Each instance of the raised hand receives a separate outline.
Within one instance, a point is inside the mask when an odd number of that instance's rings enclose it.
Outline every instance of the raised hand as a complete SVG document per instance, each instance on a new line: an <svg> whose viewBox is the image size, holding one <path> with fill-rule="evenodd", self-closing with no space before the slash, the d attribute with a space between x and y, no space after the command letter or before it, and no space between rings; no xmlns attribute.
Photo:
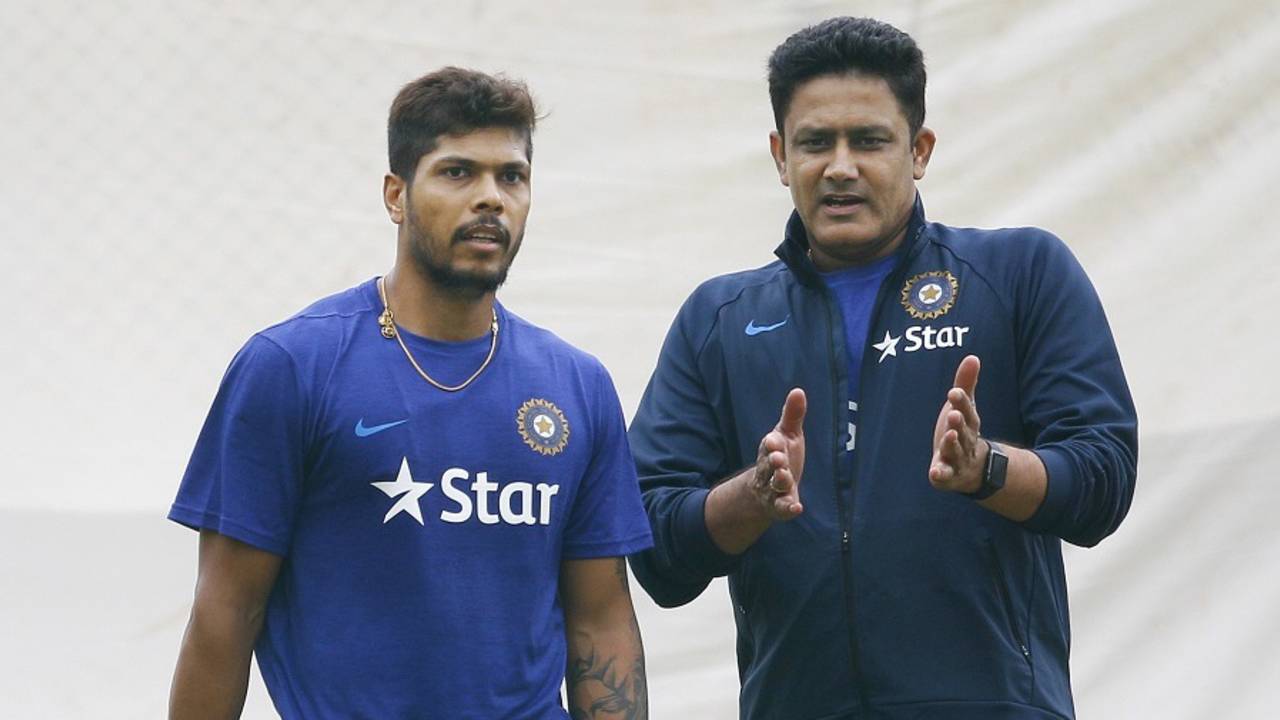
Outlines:
<svg viewBox="0 0 1280 720"><path fill-rule="evenodd" d="M956 371L954 385L948 392L937 419L933 439L933 453L928 475L931 486L943 490L966 493L977 491L981 484L988 447L979 435L981 423L976 404L976 391L981 361L975 356L969 355L962 360Z"/></svg>
<svg viewBox="0 0 1280 720"><path fill-rule="evenodd" d="M772 520L789 520L804 512L799 496L799 485L803 472L805 453L803 422L808 401L803 390L796 388L790 391L785 400L780 419L775 428L764 436L759 445L757 462L749 486L753 495Z"/></svg>

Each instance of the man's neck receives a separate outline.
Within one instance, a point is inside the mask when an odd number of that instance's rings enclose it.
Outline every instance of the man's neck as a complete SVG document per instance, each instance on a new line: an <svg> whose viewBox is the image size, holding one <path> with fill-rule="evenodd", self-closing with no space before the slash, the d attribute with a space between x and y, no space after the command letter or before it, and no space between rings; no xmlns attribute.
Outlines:
<svg viewBox="0 0 1280 720"><path fill-rule="evenodd" d="M452 290L441 288L429 278L423 276L417 269L398 261L393 269L384 279L388 306L392 309L396 324L408 332L437 340L455 342L473 339L489 333L493 310L494 292L489 292L479 296L463 296Z"/></svg>

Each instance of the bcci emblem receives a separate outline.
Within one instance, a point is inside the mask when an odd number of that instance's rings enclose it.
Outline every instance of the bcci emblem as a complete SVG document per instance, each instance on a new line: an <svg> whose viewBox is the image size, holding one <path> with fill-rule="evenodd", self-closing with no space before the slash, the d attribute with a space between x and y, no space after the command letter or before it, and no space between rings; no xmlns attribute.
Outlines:
<svg viewBox="0 0 1280 720"><path fill-rule="evenodd" d="M917 319L928 320L942 316L950 310L954 304L958 293L958 281L949 271L931 271L915 275L907 280L901 292L901 302L908 314Z"/></svg>
<svg viewBox="0 0 1280 720"><path fill-rule="evenodd" d="M518 430L525 444L538 453L549 456L557 454L563 450L567 444L570 431L568 423L562 411L551 402L540 398L527 400L520 408L516 417Z"/></svg>

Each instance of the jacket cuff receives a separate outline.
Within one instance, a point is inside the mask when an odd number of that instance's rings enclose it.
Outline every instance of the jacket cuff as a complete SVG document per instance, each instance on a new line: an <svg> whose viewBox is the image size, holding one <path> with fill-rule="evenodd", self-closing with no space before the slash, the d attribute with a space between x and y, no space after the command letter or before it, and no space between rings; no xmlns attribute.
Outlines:
<svg viewBox="0 0 1280 720"><path fill-rule="evenodd" d="M1045 532L1057 534L1057 529L1061 526L1062 518L1068 507L1074 494L1075 478L1072 472L1072 463L1069 456L1063 451L1050 447L1034 449L1044 465L1046 472L1046 494L1040 506L1030 518L1023 522L1023 527L1036 532Z"/></svg>
<svg viewBox="0 0 1280 720"><path fill-rule="evenodd" d="M700 574L715 577L726 575L736 569L741 559L741 555L731 555L724 552L717 546L711 537L705 521L705 504L711 490L701 488L687 493L681 500L675 519L675 523L680 537L686 540L683 549L684 559L693 570Z"/></svg>

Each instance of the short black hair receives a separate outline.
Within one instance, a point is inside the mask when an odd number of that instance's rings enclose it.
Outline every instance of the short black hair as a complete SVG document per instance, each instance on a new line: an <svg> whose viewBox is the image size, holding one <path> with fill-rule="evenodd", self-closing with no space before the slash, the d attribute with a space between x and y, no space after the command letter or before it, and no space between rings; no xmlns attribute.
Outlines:
<svg viewBox="0 0 1280 720"><path fill-rule="evenodd" d="M922 52L910 36L889 24L869 18L836 17L805 28L793 34L774 50L768 61L768 78L770 97L778 133L783 133L784 120L797 87L810 79L830 74L862 73L883 78L889 86L906 118L913 138L924 124L926 74Z"/></svg>
<svg viewBox="0 0 1280 720"><path fill-rule="evenodd" d="M524 132L526 137L526 158L532 160L532 137L537 117L534 103L524 83L501 76L494 76L473 70L451 66L432 72L405 85L398 93L391 106L388 122L388 148L390 171L410 184L421 157L434 150L441 135L462 134L489 127L508 127Z"/></svg>

